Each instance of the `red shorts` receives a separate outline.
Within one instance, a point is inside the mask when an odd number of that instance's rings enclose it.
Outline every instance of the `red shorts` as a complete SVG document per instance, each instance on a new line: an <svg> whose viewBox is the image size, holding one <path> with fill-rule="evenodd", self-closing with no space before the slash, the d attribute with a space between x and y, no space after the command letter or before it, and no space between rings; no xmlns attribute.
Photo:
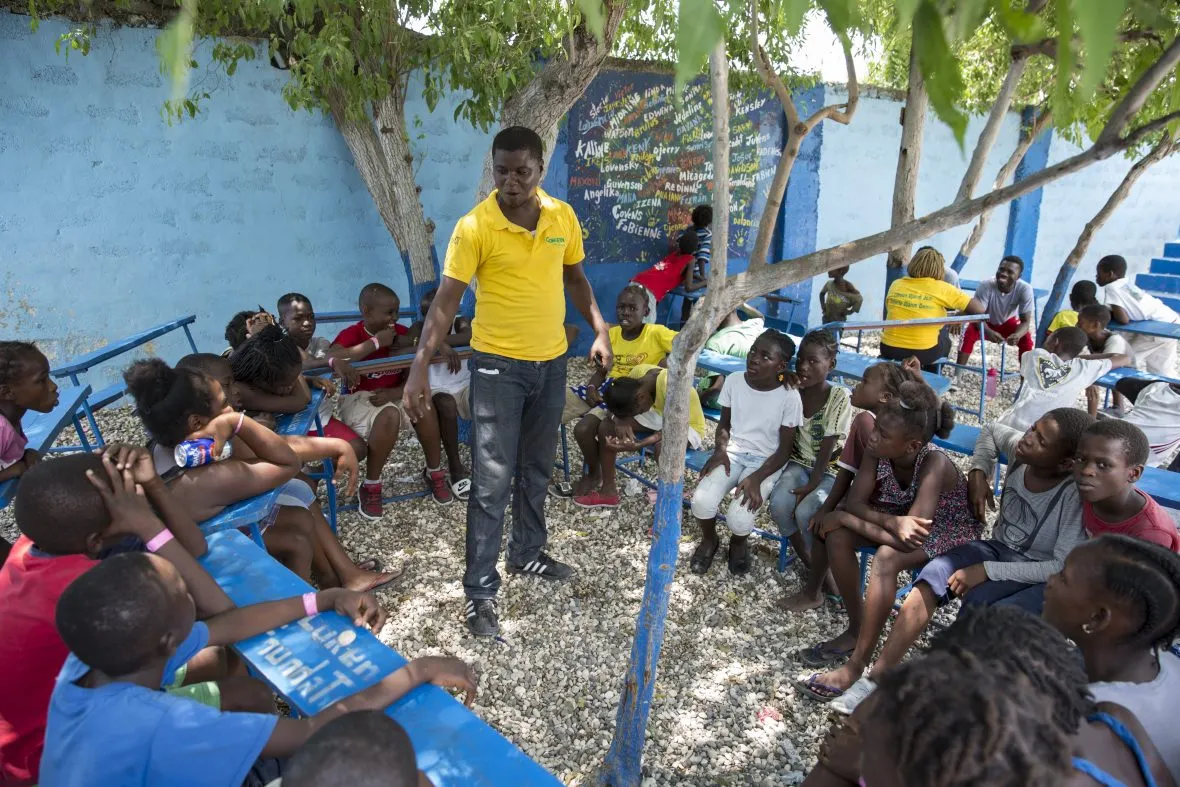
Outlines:
<svg viewBox="0 0 1180 787"><path fill-rule="evenodd" d="M310 434L317 437L321 436L331 438L338 438L348 442L359 439L359 435L349 427L341 421L333 417L324 424L324 428L322 436L318 431L312 431Z"/></svg>
<svg viewBox="0 0 1180 787"><path fill-rule="evenodd" d="M977 342L980 338L979 323L971 323L964 329L960 351L969 354L973 351ZM1020 326L1019 317L1014 317L1002 324L996 324L988 323L988 327L1005 337L1011 336ZM1018 357L1033 349L1032 329L1020 338L1018 345L1019 352Z"/></svg>

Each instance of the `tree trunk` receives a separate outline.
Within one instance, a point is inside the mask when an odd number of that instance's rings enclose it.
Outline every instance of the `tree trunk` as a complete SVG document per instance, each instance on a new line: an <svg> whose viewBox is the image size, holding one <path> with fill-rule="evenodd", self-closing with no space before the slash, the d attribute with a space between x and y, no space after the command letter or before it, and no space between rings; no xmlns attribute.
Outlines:
<svg viewBox="0 0 1180 787"><path fill-rule="evenodd" d="M410 275L411 297L415 299L437 280L432 247L433 224L426 220L413 173L413 161L400 104L392 97L382 102L375 113L377 121L354 121L347 117L338 102L328 99L332 114L353 156L354 162L402 256Z"/></svg>
<svg viewBox="0 0 1180 787"><path fill-rule="evenodd" d="M689 403L696 358L710 330L724 312L719 308L727 266L729 211L729 123L728 68L723 37L710 56L714 130L714 251L709 270L710 288L675 341L668 365L668 384L653 535L643 599L616 722L616 730L600 776L601 782L616 787L633 787L640 784L642 756L669 600L669 591L677 562L683 507L683 478L687 438Z"/></svg>
<svg viewBox="0 0 1180 787"><path fill-rule="evenodd" d="M1061 266L1046 304L1038 330L1037 343L1042 345L1047 335L1047 327L1066 299L1066 292L1081 260L1087 252L1094 234L1106 223L1124 201L1139 178L1152 166L1173 153L1175 149L1175 140L1166 136L1158 145L1133 165L1103 205L1082 230L1075 245Z"/></svg>
<svg viewBox="0 0 1180 787"><path fill-rule="evenodd" d="M902 118L902 132L893 197L891 227L895 228L912 221L915 215L915 199L923 142L925 121L928 103L928 93L918 64L915 45L911 44L907 97ZM911 256L912 244L907 243L888 250L886 292L893 281L900 277Z"/></svg>
<svg viewBox="0 0 1180 787"><path fill-rule="evenodd" d="M1003 187L1014 175L1021 161L1032 145L1048 126L1051 119L1051 112L1046 110L1039 113L1035 122L1030 128L1022 130L1022 135L1012 154L998 173L993 184L993 190ZM964 241L952 265L954 272L961 272L967 263L974 249L982 239L989 223L992 211L988 210L980 214L969 236Z"/></svg>
<svg viewBox="0 0 1180 787"><path fill-rule="evenodd" d="M583 20L570 35L565 48L568 57L548 61L531 81L505 103L500 118L500 127L523 126L536 130L544 142L544 165L548 167L558 135L558 124L587 89L609 55L619 27L624 17L628 0L606 0L603 4L605 17L602 41L588 30ZM492 156L490 148L484 160L477 201L484 199L494 188L492 176Z"/></svg>

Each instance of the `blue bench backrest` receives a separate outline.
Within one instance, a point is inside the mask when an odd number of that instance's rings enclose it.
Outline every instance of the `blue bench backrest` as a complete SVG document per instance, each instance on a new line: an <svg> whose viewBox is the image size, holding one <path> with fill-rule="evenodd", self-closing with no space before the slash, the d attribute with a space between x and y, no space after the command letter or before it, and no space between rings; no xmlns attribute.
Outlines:
<svg viewBox="0 0 1180 787"><path fill-rule="evenodd" d="M195 322L195 315L188 315L153 327L111 343L97 350L74 359L67 363L51 371L56 378L84 372L105 361L118 356L174 330L182 328Z"/></svg>

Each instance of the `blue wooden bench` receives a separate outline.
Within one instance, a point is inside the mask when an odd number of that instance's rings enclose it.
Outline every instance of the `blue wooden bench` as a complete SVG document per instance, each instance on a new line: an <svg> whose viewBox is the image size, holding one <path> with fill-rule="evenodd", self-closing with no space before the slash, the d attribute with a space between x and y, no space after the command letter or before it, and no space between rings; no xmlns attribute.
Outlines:
<svg viewBox="0 0 1180 787"><path fill-rule="evenodd" d="M92 391L88 384L76 387L58 388L59 403L50 413L27 411L21 420L21 426L28 442L26 447L43 454L49 451L58 436L68 423L73 422L80 439L88 451L89 447L78 413L80 405ZM0 508L7 506L15 496L19 477L0 483Z"/></svg>
<svg viewBox="0 0 1180 787"><path fill-rule="evenodd" d="M317 312L315 315L317 323L336 323L345 322L354 323L361 320L361 315L359 311L351 311ZM413 321L420 318L418 309L408 307L400 309L398 315L399 321L408 320Z"/></svg>
<svg viewBox="0 0 1180 787"><path fill-rule="evenodd" d="M358 628L336 612L327 612L289 624L236 644L235 649L253 670L277 692L299 716L311 716L373 684L408 663L406 659L380 642L369 630ZM404 726L413 744L419 766L436 786L503 785L516 787L560 785L558 780L437 685L419 686L387 709L386 713ZM313 589L239 533L231 531L208 536L209 551L200 562L238 606L297 596Z"/></svg>
<svg viewBox="0 0 1180 787"><path fill-rule="evenodd" d="M196 318L194 314L178 318L111 343L97 350L79 357L51 371L55 378L68 378L75 387L80 386L79 375L86 373L94 367L178 329L183 330L193 353L198 352L189 328ZM102 448L105 444L93 412L120 400L126 393L126 384L121 380L92 393L81 402L81 410L85 413L98 445ZM88 441L82 436L82 448L89 448ZM75 447L64 447L57 450L75 450Z"/></svg>

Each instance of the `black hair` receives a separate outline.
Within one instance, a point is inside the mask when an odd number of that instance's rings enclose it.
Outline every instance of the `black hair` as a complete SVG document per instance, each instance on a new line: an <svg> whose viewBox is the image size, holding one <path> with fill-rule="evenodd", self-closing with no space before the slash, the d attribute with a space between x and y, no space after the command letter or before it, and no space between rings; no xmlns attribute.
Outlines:
<svg viewBox="0 0 1180 787"><path fill-rule="evenodd" d="M0 385L11 385L19 381L21 375L26 373L27 367L38 359L44 357L40 350L33 343L21 341L0 341Z"/></svg>
<svg viewBox="0 0 1180 787"><path fill-rule="evenodd" d="M324 787L328 785L346 785L350 787L414 787L418 782L416 759L410 739L402 726L379 710L350 712L329 722L311 736L290 759L283 773L282 784L286 787Z"/></svg>
<svg viewBox="0 0 1180 787"><path fill-rule="evenodd" d="M1127 465L1145 465L1150 455L1150 447L1149 442L1144 433L1135 425L1119 419L1106 419L1096 422L1086 429L1084 436L1096 436L1104 438L1120 440L1123 444Z"/></svg>
<svg viewBox="0 0 1180 787"><path fill-rule="evenodd" d="M703 204L695 207L691 214L691 218L693 226L700 229L710 226L713 220L713 210L711 205Z"/></svg>
<svg viewBox="0 0 1180 787"><path fill-rule="evenodd" d="M272 391L289 377L292 367L302 367L302 353L292 338L277 325L267 325L262 330L242 344L232 355L229 360L235 380Z"/></svg>
<svg viewBox="0 0 1180 787"><path fill-rule="evenodd" d="M181 358L176 364L175 369L189 369L197 371L211 378L220 380L223 375L232 376L232 369L229 359L219 355L208 353L192 353Z"/></svg>
<svg viewBox="0 0 1180 787"><path fill-rule="evenodd" d="M213 418L215 404L208 378L202 373L193 369L172 369L162 359L154 358L135 362L125 370L123 377L136 403L136 410L147 431L164 447L174 447L189 434L188 419L191 414Z"/></svg>
<svg viewBox="0 0 1180 787"><path fill-rule="evenodd" d="M1059 435L1056 447L1060 456L1071 458L1076 454L1081 437L1089 427L1095 423L1095 418L1090 416L1088 412L1075 408L1064 407L1049 411L1046 415L1051 418L1058 426Z"/></svg>
<svg viewBox="0 0 1180 787"><path fill-rule="evenodd" d="M494 137L492 145L492 154L499 150L508 152L525 151L539 164L543 166L544 160L544 145L540 136L532 129L522 126L511 126L502 130Z"/></svg>
<svg viewBox="0 0 1180 787"><path fill-rule="evenodd" d="M1139 612L1140 628L1129 637L1129 643L1137 646L1166 648L1180 633L1180 555L1160 545L1123 535L1105 534L1084 544L1089 550L1099 553L1101 582L1107 591L1133 604Z"/></svg>
<svg viewBox="0 0 1180 787"><path fill-rule="evenodd" d="M948 437L953 429L955 421L955 412L950 403L941 401L935 392L926 383L910 379L898 385L898 394L885 405L879 417L888 415L901 421L907 434L921 439L923 444L927 443L936 435L943 438Z"/></svg>
<svg viewBox="0 0 1180 787"><path fill-rule="evenodd" d="M310 301L308 297L300 293L294 292L289 292L280 297L276 305L277 312L281 315L284 310L296 303L306 303L310 305Z"/></svg>
<svg viewBox="0 0 1180 787"><path fill-rule="evenodd" d="M1025 266L1023 259L1016 255L1007 255L1002 258L1001 263L1012 263L1018 266L1022 274Z"/></svg>
<svg viewBox="0 0 1180 787"><path fill-rule="evenodd" d="M878 370L884 377L885 386L890 394L894 397L899 396L901 385L905 382L914 380L900 364L887 361L883 361L870 367Z"/></svg>
<svg viewBox="0 0 1180 787"><path fill-rule="evenodd" d="M699 249L699 238L696 232L685 231L681 233L677 241L678 249L681 254L693 254Z"/></svg>
<svg viewBox="0 0 1180 787"><path fill-rule="evenodd" d="M235 349L243 343L247 337L247 321L258 312L254 310L244 310L235 314L227 324L224 333L224 337L231 348Z"/></svg>
<svg viewBox="0 0 1180 787"><path fill-rule="evenodd" d="M624 286L620 292L620 297L625 293L630 292L639 298L640 302L644 304L645 308L649 308L650 306L648 295L649 290L643 285L637 282L630 282Z"/></svg>
<svg viewBox="0 0 1180 787"><path fill-rule="evenodd" d="M1091 303L1084 306L1078 310L1078 320L1085 319L1097 322L1104 328L1109 324L1112 318L1111 310L1107 306L1095 303Z"/></svg>
<svg viewBox="0 0 1180 787"><path fill-rule="evenodd" d="M617 418L631 418L639 414L637 399L642 383L639 378L624 377L612 379L603 394L603 401L608 411Z"/></svg>
<svg viewBox="0 0 1180 787"><path fill-rule="evenodd" d="M1097 302L1097 286L1095 282L1087 280L1082 280L1075 283L1072 288L1069 297L1071 305L1074 309L1080 311L1081 307Z"/></svg>
<svg viewBox="0 0 1180 787"><path fill-rule="evenodd" d="M809 345L815 345L821 350L826 353L829 358L834 361L838 352L838 343L834 335L830 332L824 329L816 329L807 333L802 339L799 348L800 353L803 347Z"/></svg>
<svg viewBox="0 0 1180 787"><path fill-rule="evenodd" d="M381 296L391 296L400 303L400 298L394 290L383 284L374 282L366 285L361 289L358 299L358 306L362 311L371 303L374 298Z"/></svg>
<svg viewBox="0 0 1180 787"><path fill-rule="evenodd" d="M1097 269L1112 274L1117 278L1121 278L1126 275L1127 265L1125 258L1120 255L1108 255L1101 258L1097 264Z"/></svg>
<svg viewBox="0 0 1180 787"><path fill-rule="evenodd" d="M902 664L883 673L872 696L869 717L883 733L882 744L893 756L900 782L911 787L1054 787L1062 783L1072 769L1070 733L1051 723L1050 700L1032 690L1027 674L1002 664L982 664L969 654L934 653Z"/></svg>
<svg viewBox="0 0 1180 787"><path fill-rule="evenodd" d="M782 356L785 363L789 363L795 354L796 348L795 344L791 337L786 334L774 329L768 329L757 337L757 339L765 339L773 344L779 351Z"/></svg>
<svg viewBox="0 0 1180 787"><path fill-rule="evenodd" d="M86 471L91 469L105 482L106 476L100 455L92 453L77 453L36 464L21 476L13 505L15 521L21 532L44 551L55 555L82 554L86 549L86 541L89 536L103 532L110 526L111 518L100 494L87 478Z"/></svg>
<svg viewBox="0 0 1180 787"><path fill-rule="evenodd" d="M1051 701L1053 722L1068 731L1075 731L1093 708L1094 701L1087 686L1089 682L1081 656L1057 629L1040 617L1012 605L965 606L953 624L931 636L930 652L943 651L960 656L967 653L979 661L1024 673L1038 693Z"/></svg>
<svg viewBox="0 0 1180 787"><path fill-rule="evenodd" d="M1075 326L1068 326L1057 329L1052 335L1057 341L1059 351L1073 357L1080 353L1088 347L1089 338L1081 329Z"/></svg>
<svg viewBox="0 0 1180 787"><path fill-rule="evenodd" d="M149 556L143 553L122 553L98 562L70 584L58 599L56 610L56 626L64 642L72 653L86 665L113 677L128 675L148 665L156 654L162 637L167 633L173 614L170 589Z"/></svg>

